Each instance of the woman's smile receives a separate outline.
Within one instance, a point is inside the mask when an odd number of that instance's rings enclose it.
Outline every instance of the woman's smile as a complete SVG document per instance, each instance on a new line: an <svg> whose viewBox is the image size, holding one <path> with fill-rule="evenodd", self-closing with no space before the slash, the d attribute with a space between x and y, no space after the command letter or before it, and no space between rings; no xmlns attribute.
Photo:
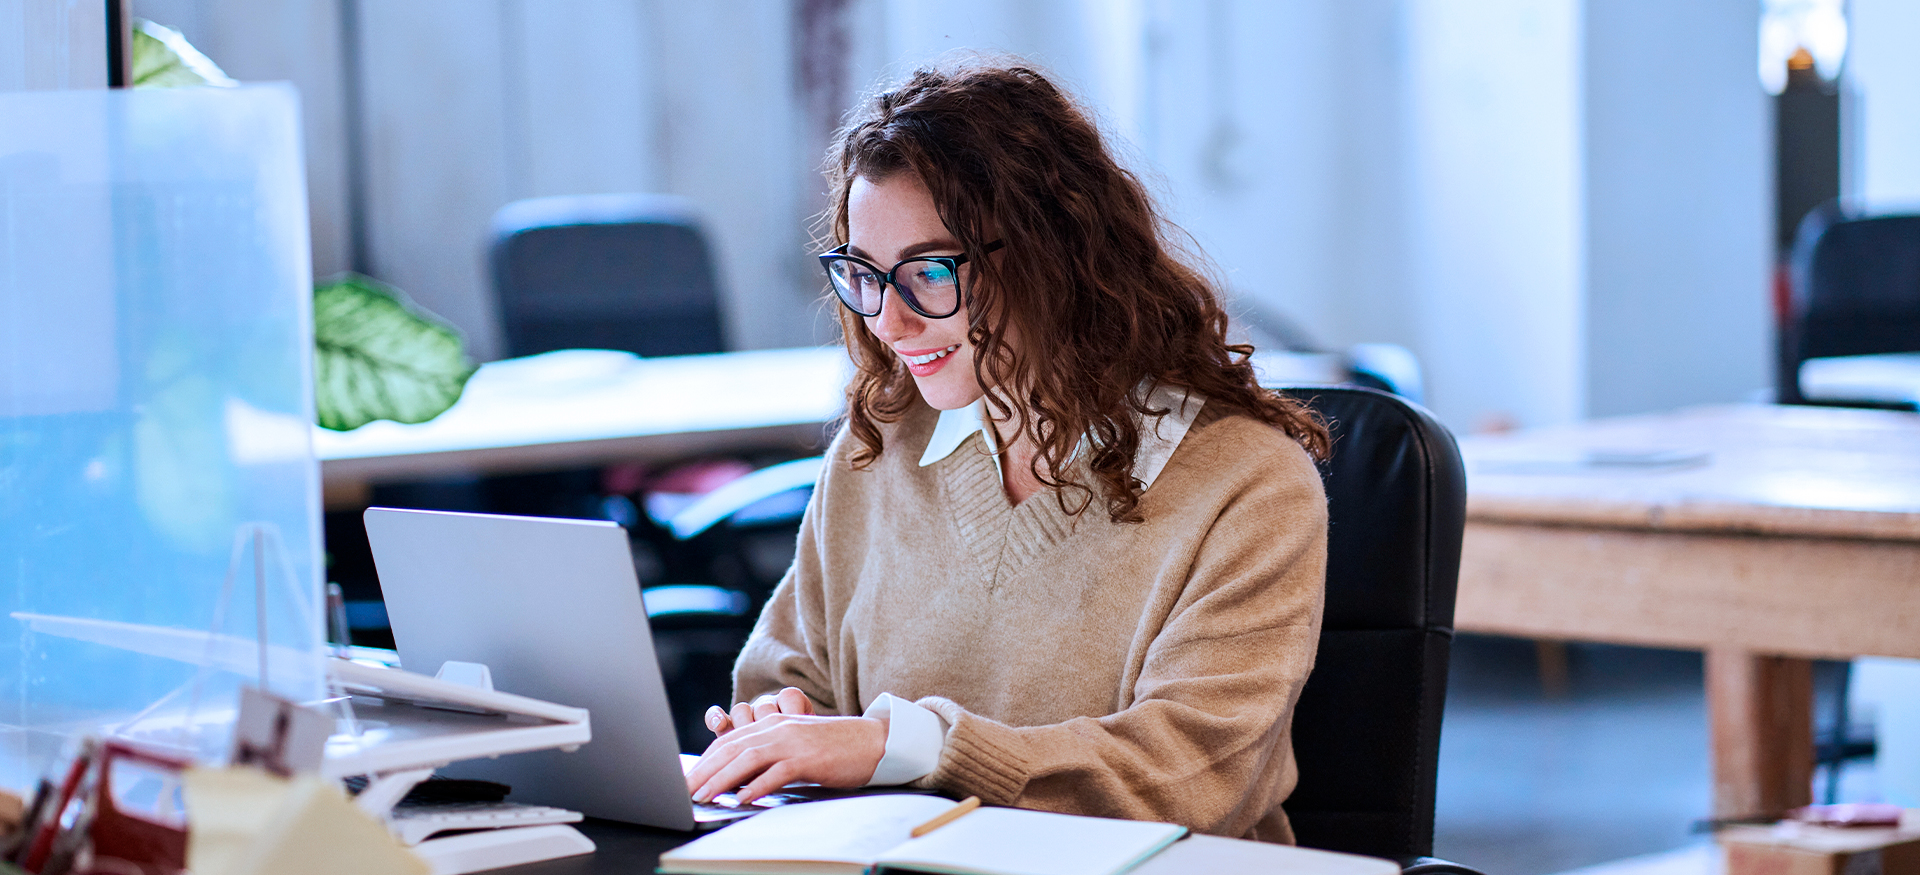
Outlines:
<svg viewBox="0 0 1920 875"><path fill-rule="evenodd" d="M928 350L895 350L907 364L909 371L917 377L929 376L943 368L947 362L949 355L959 349L959 344Z"/></svg>

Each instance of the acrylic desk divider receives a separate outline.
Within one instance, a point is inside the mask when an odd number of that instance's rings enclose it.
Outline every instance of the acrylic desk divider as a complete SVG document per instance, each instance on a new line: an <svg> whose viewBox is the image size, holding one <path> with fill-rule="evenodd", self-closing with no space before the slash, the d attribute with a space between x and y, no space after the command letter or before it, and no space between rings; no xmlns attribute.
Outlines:
<svg viewBox="0 0 1920 875"><path fill-rule="evenodd" d="M31 631L177 661L197 667L191 678L124 721L101 730L107 735L191 754L204 745L201 704L207 683L215 671L245 676L251 669L259 688L268 689L271 665L301 686L310 687L323 677L322 655L311 650L272 643L270 632L268 567L278 570L282 585L292 590L283 602L298 611L307 607L276 527L268 523L246 523L235 532L226 576L214 605L212 626L206 632L78 617L65 617L16 612L11 614ZM251 571L256 635L252 640L221 633L237 577ZM219 728L231 723L234 707L217 708L204 715ZM167 708L178 705L183 695L187 698L184 712ZM310 617L300 617L300 626L310 625Z"/></svg>
<svg viewBox="0 0 1920 875"><path fill-rule="evenodd" d="M240 87L0 93L0 316L0 601L23 622L0 621L0 786L25 789L70 740L115 730L169 741L204 761L221 758L239 687L262 684L295 702L323 695L318 474L312 451L312 280L297 95L285 84Z"/></svg>

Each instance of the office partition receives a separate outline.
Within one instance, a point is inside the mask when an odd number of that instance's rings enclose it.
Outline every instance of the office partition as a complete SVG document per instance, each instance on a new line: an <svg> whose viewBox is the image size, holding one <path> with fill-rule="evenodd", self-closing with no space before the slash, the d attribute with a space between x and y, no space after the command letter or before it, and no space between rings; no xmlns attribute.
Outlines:
<svg viewBox="0 0 1920 875"><path fill-rule="evenodd" d="M239 684L259 684L301 700L319 695L318 658L323 642L319 589L318 478L310 447L312 346L309 247L296 94L287 86L0 93L0 518L0 786L26 786L68 738L113 732L210 756L222 752Z"/></svg>

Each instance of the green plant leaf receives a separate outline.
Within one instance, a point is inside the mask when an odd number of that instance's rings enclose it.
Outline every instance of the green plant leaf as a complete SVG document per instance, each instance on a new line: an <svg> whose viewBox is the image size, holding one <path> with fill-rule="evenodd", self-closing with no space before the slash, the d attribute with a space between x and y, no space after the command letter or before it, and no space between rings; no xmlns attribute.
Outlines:
<svg viewBox="0 0 1920 875"><path fill-rule="evenodd" d="M134 19L130 49L131 86L135 88L160 88L206 86L232 86L237 84L209 58L190 45L178 31L143 19Z"/></svg>
<svg viewBox="0 0 1920 875"><path fill-rule="evenodd" d="M316 417L322 427L345 432L380 418L413 424L433 419L457 402L476 367L466 355L460 333L408 302L398 290L365 276L347 274L315 287Z"/></svg>

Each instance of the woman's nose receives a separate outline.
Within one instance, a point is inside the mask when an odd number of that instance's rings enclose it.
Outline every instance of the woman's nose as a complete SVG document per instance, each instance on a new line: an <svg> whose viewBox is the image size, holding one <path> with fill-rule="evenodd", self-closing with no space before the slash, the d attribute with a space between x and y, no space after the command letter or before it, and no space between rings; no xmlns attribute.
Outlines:
<svg viewBox="0 0 1920 875"><path fill-rule="evenodd" d="M878 315L866 318L870 330L883 341L891 344L914 336L924 329L924 322L901 301L896 290L889 286L882 296L881 310Z"/></svg>

